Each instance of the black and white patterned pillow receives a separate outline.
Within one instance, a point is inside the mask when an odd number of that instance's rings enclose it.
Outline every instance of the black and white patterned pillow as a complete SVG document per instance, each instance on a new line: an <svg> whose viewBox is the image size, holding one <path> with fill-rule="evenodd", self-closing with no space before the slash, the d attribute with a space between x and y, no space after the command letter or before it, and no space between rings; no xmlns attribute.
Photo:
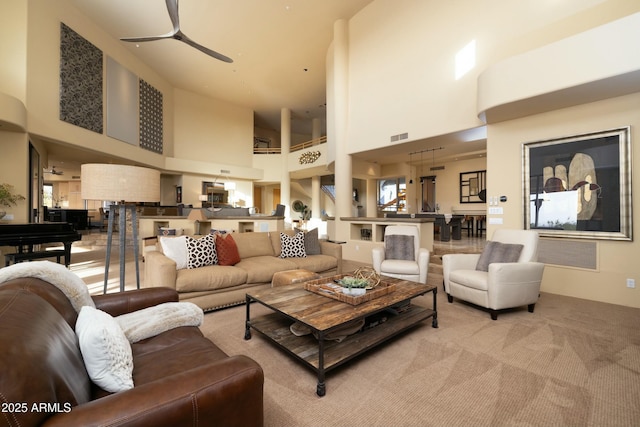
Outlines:
<svg viewBox="0 0 640 427"><path fill-rule="evenodd" d="M284 233L280 233L280 238L282 249L280 256L282 258L302 257L306 257L305 244L304 237L304 233L297 233L293 236L290 236Z"/></svg>
<svg viewBox="0 0 640 427"><path fill-rule="evenodd" d="M207 235L199 239L196 239L190 236L187 236L187 247L188 253L187 268L191 269L210 265L214 265L218 263L217 255L215 245L215 236L211 235Z"/></svg>

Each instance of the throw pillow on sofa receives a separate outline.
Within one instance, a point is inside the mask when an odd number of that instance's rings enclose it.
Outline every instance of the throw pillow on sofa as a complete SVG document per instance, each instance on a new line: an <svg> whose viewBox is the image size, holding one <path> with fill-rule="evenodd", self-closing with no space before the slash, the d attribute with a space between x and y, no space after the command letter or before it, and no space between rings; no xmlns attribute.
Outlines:
<svg viewBox="0 0 640 427"><path fill-rule="evenodd" d="M210 265L214 265L218 263L218 259L215 241L215 236L211 235L207 235L199 239L196 239L190 236L187 236L186 242L188 253L188 258L187 267L190 269L197 268Z"/></svg>
<svg viewBox="0 0 640 427"><path fill-rule="evenodd" d="M305 231L300 229L296 229L296 232L304 234L304 243L306 255L318 255L322 253L320 244L318 236L318 228L311 229L313 230Z"/></svg>
<svg viewBox="0 0 640 427"><path fill-rule="evenodd" d="M238 263L241 259L239 253L238 248L233 237L229 234L215 234L215 242L217 253L218 260L218 264L224 266L232 266Z"/></svg>
<svg viewBox="0 0 640 427"><path fill-rule="evenodd" d="M109 392L118 392L133 388L133 359L131 346L123 331L116 320L110 314L89 306L83 306L80 311L75 326L81 352L87 372L92 381L103 389Z"/></svg>
<svg viewBox="0 0 640 427"><path fill-rule="evenodd" d="M282 249L280 256L280 258L301 257L306 257L305 246L305 233L297 233L293 236L290 236L284 233L280 233L280 237Z"/></svg>
<svg viewBox="0 0 640 427"><path fill-rule="evenodd" d="M176 269L178 270L187 268L188 257L187 242L187 236L171 237L163 237L165 236L159 238L162 251L165 255L176 263Z"/></svg>

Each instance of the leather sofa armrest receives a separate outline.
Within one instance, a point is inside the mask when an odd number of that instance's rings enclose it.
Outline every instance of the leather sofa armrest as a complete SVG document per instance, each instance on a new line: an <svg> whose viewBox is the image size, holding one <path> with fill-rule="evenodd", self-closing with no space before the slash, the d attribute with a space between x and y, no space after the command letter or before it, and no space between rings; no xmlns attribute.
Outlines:
<svg viewBox="0 0 640 427"><path fill-rule="evenodd" d="M114 317L167 302L178 302L178 294L174 289L168 288L150 288L146 289L142 289L102 295L92 296L97 308L108 313Z"/></svg>
<svg viewBox="0 0 640 427"><path fill-rule="evenodd" d="M144 286L145 288L156 287L167 287L176 289L177 272L176 267L176 263L159 251L150 251L145 254L145 267Z"/></svg>
<svg viewBox="0 0 640 427"><path fill-rule="evenodd" d="M320 243L321 252L323 255L327 255L335 257L337 259L337 263L336 274L342 274L342 246L339 244L322 240L318 243Z"/></svg>
<svg viewBox="0 0 640 427"><path fill-rule="evenodd" d="M238 355L210 364L199 366L179 374L173 375L154 382L135 387L129 390L113 394L75 407L69 413L59 413L50 417L43 425L48 427L65 426L105 426L103 425L172 427L179 426L206 426L217 425L231 427L263 426L263 393L264 375L261 367L253 360L245 356Z"/></svg>

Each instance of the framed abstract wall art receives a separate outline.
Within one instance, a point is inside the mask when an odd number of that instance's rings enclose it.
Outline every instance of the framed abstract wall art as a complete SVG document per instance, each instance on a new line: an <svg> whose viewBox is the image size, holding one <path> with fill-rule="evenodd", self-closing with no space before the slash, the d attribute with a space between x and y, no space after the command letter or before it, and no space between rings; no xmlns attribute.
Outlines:
<svg viewBox="0 0 640 427"><path fill-rule="evenodd" d="M523 143L523 181L524 223L525 229L537 229L542 236L617 240L632 240L631 170L631 151L630 126L614 129L542 141Z"/></svg>

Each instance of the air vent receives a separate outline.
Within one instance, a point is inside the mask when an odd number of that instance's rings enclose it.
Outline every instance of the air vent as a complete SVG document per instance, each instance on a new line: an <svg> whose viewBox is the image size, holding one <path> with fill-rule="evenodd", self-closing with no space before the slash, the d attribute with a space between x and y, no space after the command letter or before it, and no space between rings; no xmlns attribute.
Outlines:
<svg viewBox="0 0 640 427"><path fill-rule="evenodd" d="M394 135L390 137L390 141L393 142L395 142L401 140L408 139L408 133L401 133L403 134Z"/></svg>
<svg viewBox="0 0 640 427"><path fill-rule="evenodd" d="M430 169L431 171L444 170L445 168L444 164L443 166L438 166L430 167Z"/></svg>
<svg viewBox="0 0 640 427"><path fill-rule="evenodd" d="M70 177L73 179L79 179L82 177L79 175L75 176Z"/></svg>
<svg viewBox="0 0 640 427"><path fill-rule="evenodd" d="M221 174L230 174L230 170L222 169L220 171Z"/></svg>

